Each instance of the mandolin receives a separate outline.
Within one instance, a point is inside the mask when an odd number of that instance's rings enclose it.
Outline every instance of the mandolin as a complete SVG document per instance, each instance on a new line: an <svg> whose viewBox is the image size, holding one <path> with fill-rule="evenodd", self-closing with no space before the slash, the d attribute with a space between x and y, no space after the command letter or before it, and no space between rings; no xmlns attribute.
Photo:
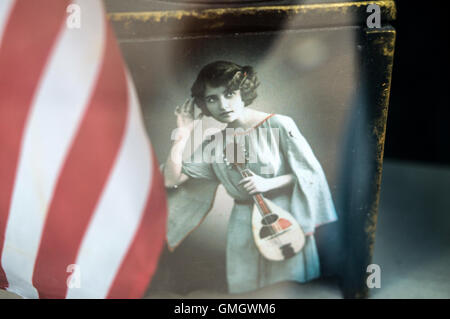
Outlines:
<svg viewBox="0 0 450 319"><path fill-rule="evenodd" d="M252 196L254 203L252 214L252 230L255 243L260 252L267 260L280 261L288 259L296 255L303 248L305 241L305 236L301 227L291 214L274 203L259 193ZM233 165L240 173L242 177L248 177L254 174L242 164L235 163Z"/></svg>

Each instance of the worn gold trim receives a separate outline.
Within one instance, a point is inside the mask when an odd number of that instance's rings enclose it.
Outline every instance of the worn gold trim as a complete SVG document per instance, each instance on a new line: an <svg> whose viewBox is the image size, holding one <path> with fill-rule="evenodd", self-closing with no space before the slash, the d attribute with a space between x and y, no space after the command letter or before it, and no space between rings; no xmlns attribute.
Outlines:
<svg viewBox="0 0 450 319"><path fill-rule="evenodd" d="M386 132L388 112L393 65L394 51L396 36L396 31L392 29L393 30L372 30L367 32L370 34L380 33L379 37L372 44L379 46L380 51L379 54L386 57L388 61L386 72L386 82L382 83L381 100L381 115L374 123L373 133L377 138L377 148L376 152L377 158L377 178L375 186L376 188L376 198L370 209L373 218L367 226L366 224L366 233L374 235L376 230L381 185L384 153L384 148L386 136ZM370 254L373 255L375 238L369 245Z"/></svg>
<svg viewBox="0 0 450 319"><path fill-rule="evenodd" d="M395 3L391 0L384 1L367 1L351 3L337 3L315 4L296 5L274 6L262 6L230 8L225 8L182 10L152 11L140 12L131 12L109 13L108 17L111 21L116 22L136 21L145 22L158 22L172 20L181 20L187 17L192 17L201 20L211 20L226 15L232 15L236 16L243 15L257 15L263 13L284 13L288 15L293 15L324 12L335 12L343 14L347 13L350 9L363 7L372 4L377 4L387 12L388 18L394 20L397 14Z"/></svg>
<svg viewBox="0 0 450 319"><path fill-rule="evenodd" d="M378 96L379 96L378 104L380 112L376 118L374 118L372 134L376 137L375 163L376 163L375 171L375 176L372 187L372 192L376 195L369 208L367 217L364 228L368 240L367 245L369 261L370 264L372 261L374 250L376 229L377 225L382 177L384 150L385 143L389 101L392 75L396 33L395 29L370 29L365 32L369 38L369 46L374 50L372 55L382 56L386 63L383 71L384 77L380 85ZM367 298L369 293L368 287L364 285L364 288L356 292L354 298ZM365 281L368 275L366 272Z"/></svg>

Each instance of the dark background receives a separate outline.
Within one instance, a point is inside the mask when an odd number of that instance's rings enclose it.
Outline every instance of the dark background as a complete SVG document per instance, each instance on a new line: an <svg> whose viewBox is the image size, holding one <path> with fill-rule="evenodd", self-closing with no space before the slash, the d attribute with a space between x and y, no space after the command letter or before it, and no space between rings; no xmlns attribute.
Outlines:
<svg viewBox="0 0 450 319"><path fill-rule="evenodd" d="M440 6L441 2L423 2L419 4L404 0L397 0L398 18L393 23L397 33L390 102L385 145L385 159L392 159L409 160L442 165L450 165L450 129L449 94L450 86L449 59L450 55L449 48L448 18L446 9Z"/></svg>

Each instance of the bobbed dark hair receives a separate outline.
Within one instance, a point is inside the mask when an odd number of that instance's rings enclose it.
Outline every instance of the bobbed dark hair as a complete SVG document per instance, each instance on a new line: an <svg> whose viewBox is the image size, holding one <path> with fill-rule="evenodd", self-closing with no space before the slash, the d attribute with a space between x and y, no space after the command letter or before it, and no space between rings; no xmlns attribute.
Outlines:
<svg viewBox="0 0 450 319"><path fill-rule="evenodd" d="M240 90L241 99L246 107L251 104L257 96L256 90L259 85L255 70L250 66L241 66L232 62L224 61L215 61L203 67L199 73L191 89L191 94L194 99L195 104L199 107L204 115L211 116L211 115L206 106L205 95L206 85L213 87L225 86L230 91Z"/></svg>

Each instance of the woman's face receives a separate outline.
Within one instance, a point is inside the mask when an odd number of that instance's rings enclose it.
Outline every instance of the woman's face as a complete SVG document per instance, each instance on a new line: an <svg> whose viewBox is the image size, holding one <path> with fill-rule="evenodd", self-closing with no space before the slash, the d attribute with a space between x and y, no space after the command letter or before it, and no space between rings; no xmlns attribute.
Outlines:
<svg viewBox="0 0 450 319"><path fill-rule="evenodd" d="M217 88L211 87L207 83L205 93L205 100L206 106L209 111L214 118L219 121L223 123L230 123L239 118L240 118L244 109L245 105L241 98L240 90L233 91L229 91L225 86L215 87Z"/></svg>

